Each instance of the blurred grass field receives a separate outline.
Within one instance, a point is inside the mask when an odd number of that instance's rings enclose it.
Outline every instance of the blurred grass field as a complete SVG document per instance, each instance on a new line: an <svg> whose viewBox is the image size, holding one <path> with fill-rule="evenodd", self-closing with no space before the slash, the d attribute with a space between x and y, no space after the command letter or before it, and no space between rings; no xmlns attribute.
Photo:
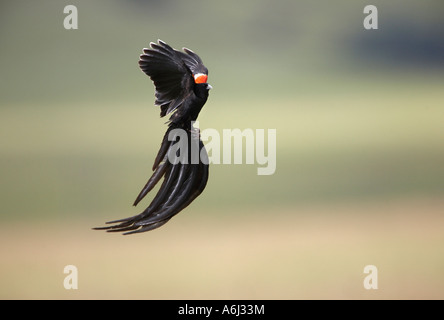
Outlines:
<svg viewBox="0 0 444 320"><path fill-rule="evenodd" d="M362 205L304 206L266 210L247 214L241 211L232 212L226 217L223 212L191 211L179 215L163 229L138 237L92 232L90 228L92 219L77 219L68 223L49 221L29 224L16 222L1 226L2 276L0 298L5 299L257 299L443 299L444 285L442 272L444 265L444 218L442 214L444 204L442 200L404 200ZM73 263L78 269L78 290L64 290L63 267ZM375 264L378 269L378 290L364 290L364 265Z"/></svg>
<svg viewBox="0 0 444 320"><path fill-rule="evenodd" d="M382 15L380 30L372 33L362 30L362 4L339 0L333 8L325 1L245 1L220 4L204 1L72 1L79 9L79 30L63 30L63 5L44 0L33 3L6 0L0 4L1 23L0 78L0 256L0 298L5 299L362 299L444 299L444 86L442 50L442 3L409 1L374 1ZM199 53L210 70L209 81L214 88L199 118L201 129L277 129L277 167L274 176L257 176L257 165L211 165L209 185L200 197L160 230L130 237L90 230L106 221L138 214L151 198L134 208L130 205L151 173L151 167L166 127L154 102L152 83L136 66L141 49L159 37L178 49L185 45ZM363 288L363 266L373 264L379 268L379 290L369 291ZM68 291L63 288L63 267L71 263L79 268L79 289ZM202 19L189 19L190 14Z"/></svg>
<svg viewBox="0 0 444 320"><path fill-rule="evenodd" d="M273 176L256 176L256 165L212 165L210 183L203 195L162 229L149 234L127 237L90 230L106 221L139 213L129 205L146 179L162 133L162 122L152 118L153 126L146 127L147 118L155 112L144 106L127 106L123 111L117 106L84 106L57 113L52 109L41 118L41 130L35 130L31 136L19 135L22 127L32 126L35 117L19 108L2 111L2 130L18 133L13 139L3 140L2 189L3 201L1 234L2 270L0 281L2 298L122 299L337 299L442 299L444 292L444 216L443 187L442 108L432 105L423 107L420 103L437 91L417 91L414 98L401 98L388 95L379 101L337 98L334 106L314 97L280 103L286 116L295 120L290 122L279 121L279 115L269 115L267 101L254 104L255 114L233 119L222 111L224 102L210 101L200 122L222 128L226 122L236 127L246 123L253 128L275 123L278 130L277 170ZM63 288L63 266L74 263L79 269L79 291L68 291ZM363 267L374 263L379 269L379 289L373 292L363 289Z"/></svg>

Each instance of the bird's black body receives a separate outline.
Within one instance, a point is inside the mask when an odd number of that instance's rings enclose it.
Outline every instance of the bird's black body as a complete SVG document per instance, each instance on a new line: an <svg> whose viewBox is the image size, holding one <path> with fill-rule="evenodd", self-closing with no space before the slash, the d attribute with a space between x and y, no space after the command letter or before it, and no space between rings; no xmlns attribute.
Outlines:
<svg viewBox="0 0 444 320"><path fill-rule="evenodd" d="M145 196L163 177L163 181L158 192L148 207L141 213L135 216L108 222L113 225L94 229L103 229L113 232L128 231L124 234L143 232L155 229L161 226L186 207L204 190L208 179L208 157L200 136L198 129L193 128L192 124L197 118L208 97L210 87L206 82L208 71L198 56L190 50L185 48L183 52L174 49L159 39L158 44L150 43L151 48L142 49L144 53L140 56L139 65L142 71L148 75L154 83L156 89L155 96L155 104L161 107L161 117L171 114L169 120L168 127L153 165L153 174L135 200L134 205L138 204ZM188 152L177 155L178 143L184 144L181 152L186 149ZM187 138L185 142L176 135L177 130L181 131ZM198 146L198 157L192 155L193 146Z"/></svg>

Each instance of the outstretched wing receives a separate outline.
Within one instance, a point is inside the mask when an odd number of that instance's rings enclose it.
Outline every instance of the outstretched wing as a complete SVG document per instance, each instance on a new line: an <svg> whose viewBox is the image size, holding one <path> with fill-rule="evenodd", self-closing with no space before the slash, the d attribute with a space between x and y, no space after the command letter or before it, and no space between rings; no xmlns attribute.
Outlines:
<svg viewBox="0 0 444 320"><path fill-rule="evenodd" d="M155 104L161 107L161 117L162 117L172 112L181 106L189 95L193 92L194 80L193 74L202 73L208 74L208 71L197 54L188 49L184 48L184 52L177 51L161 40L158 40L158 44L151 42L149 48L144 48L139 60L139 65L142 71L150 77L155 86Z"/></svg>

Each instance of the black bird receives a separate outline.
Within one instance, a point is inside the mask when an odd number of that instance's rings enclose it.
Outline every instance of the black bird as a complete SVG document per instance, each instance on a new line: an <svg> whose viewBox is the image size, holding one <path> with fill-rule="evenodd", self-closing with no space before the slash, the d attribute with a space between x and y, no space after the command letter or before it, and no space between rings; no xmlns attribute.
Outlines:
<svg viewBox="0 0 444 320"><path fill-rule="evenodd" d="M168 122L168 128L165 134L152 168L154 172L135 200L135 207L146 195L163 177L163 181L158 192L148 207L141 213L135 216L107 222L111 226L93 228L97 230L106 230L110 232L124 232L130 234L150 231L163 225L192 202L204 189L207 183L209 171L208 156L200 137L200 131L192 126L192 122L196 120L200 111L207 100L211 86L207 83L208 71L197 54L187 48L183 48L183 52L174 49L160 39L157 43L150 42L150 48L144 48L139 60L139 65L142 71L150 77L155 86L155 104L161 107L160 117L171 114Z"/></svg>

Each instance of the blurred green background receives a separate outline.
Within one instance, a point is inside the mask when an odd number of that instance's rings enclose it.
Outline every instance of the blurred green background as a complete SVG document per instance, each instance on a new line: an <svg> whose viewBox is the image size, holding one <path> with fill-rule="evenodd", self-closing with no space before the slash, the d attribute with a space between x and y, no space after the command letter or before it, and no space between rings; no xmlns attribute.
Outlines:
<svg viewBox="0 0 444 320"><path fill-rule="evenodd" d="M0 5L0 152L1 242L0 297L34 299L120 298L155 299L303 299L444 298L444 4L437 1L372 1L379 11L379 30L365 30L363 26L365 1L313 1L267 0L223 1L79 1L2 1ZM178 50L185 46L197 52L209 69L210 97L199 118L201 128L277 129L277 169L273 176L257 176L257 165L211 165L209 183L203 194L190 206L158 231L129 237L89 230L103 222L138 214L149 199L133 209L132 202L150 175L152 163L166 128L154 104L154 90L150 79L138 69L137 59L143 48L160 38ZM370 291L363 289L363 267L374 263L380 272L378 290ZM63 289L63 267L71 263L79 268L79 290ZM65 30L63 8L70 4L77 6L79 30Z"/></svg>

